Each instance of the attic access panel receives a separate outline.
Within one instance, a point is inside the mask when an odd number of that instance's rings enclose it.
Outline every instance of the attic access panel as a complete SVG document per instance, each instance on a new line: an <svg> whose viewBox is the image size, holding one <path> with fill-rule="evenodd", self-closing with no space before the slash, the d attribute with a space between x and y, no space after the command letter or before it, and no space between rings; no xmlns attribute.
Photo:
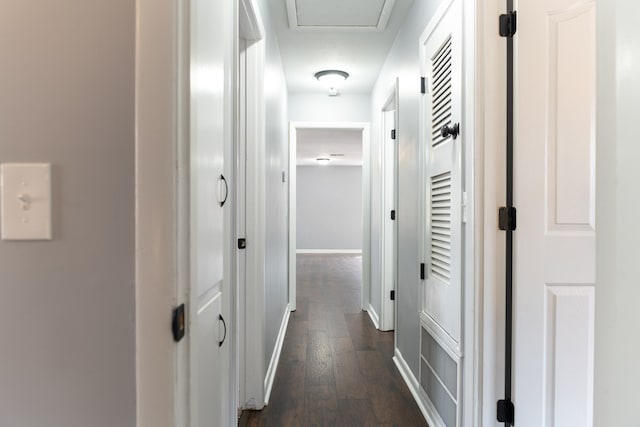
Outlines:
<svg viewBox="0 0 640 427"><path fill-rule="evenodd" d="M394 6L395 0L325 0L321 1L313 0L286 0L286 4L290 27L296 30L377 30L381 31L385 29Z"/></svg>

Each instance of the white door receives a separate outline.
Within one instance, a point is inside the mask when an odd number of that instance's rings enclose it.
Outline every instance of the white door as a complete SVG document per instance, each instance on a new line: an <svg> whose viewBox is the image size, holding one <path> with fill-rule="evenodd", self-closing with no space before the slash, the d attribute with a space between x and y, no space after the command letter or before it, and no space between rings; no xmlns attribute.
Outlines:
<svg viewBox="0 0 640 427"><path fill-rule="evenodd" d="M423 306L423 316L428 324L430 333L435 335L453 351L459 354L461 333L462 246L461 225L462 186L461 157L463 136L457 131L461 118L461 14L460 1L456 0L441 7L442 15L435 17L422 42L422 70L426 79L423 114L423 138L425 170L422 187L424 192L423 255L425 263L425 288ZM443 136L444 127L452 132Z"/></svg>
<svg viewBox="0 0 640 427"><path fill-rule="evenodd" d="M392 297L391 293L396 291L396 270L397 260L396 256L397 216L396 189L396 149L395 110L383 112L383 136L382 140L383 162L383 212L384 238L382 270L382 303L380 325L380 330L387 331L394 329L395 295Z"/></svg>
<svg viewBox="0 0 640 427"><path fill-rule="evenodd" d="M592 425L593 395L595 247L595 2L587 0L539 0L519 2L517 29L515 37L515 89L514 204L517 209L517 228L514 234L514 385L515 425L520 427L533 426L581 427Z"/></svg>
<svg viewBox="0 0 640 427"><path fill-rule="evenodd" d="M223 178L225 162L225 152L230 134L225 101L229 95L227 91L228 69L227 44L232 45L229 2L222 0L193 0L191 5L190 114L190 205L191 273L189 323L190 329L190 398L192 427L213 427L230 425L227 408L230 391L229 360L230 340L224 318L230 318L224 311L230 293L224 287L229 285L224 266L224 250L225 244L224 221L225 212L229 207L229 191L227 179Z"/></svg>
<svg viewBox="0 0 640 427"><path fill-rule="evenodd" d="M452 427L460 426L461 415L462 353L462 253L462 151L464 134L460 134L462 105L461 86L462 11L460 0L447 0L442 3L420 39L422 74L425 80L421 109L421 192L422 196L421 255L424 282L421 321L420 366L420 386L428 400L427 413L431 424Z"/></svg>

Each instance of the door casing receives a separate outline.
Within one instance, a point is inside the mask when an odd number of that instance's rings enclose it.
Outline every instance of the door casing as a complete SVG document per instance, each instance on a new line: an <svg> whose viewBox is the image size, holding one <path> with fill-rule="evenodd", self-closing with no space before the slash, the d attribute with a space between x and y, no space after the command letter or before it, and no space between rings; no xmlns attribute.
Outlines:
<svg viewBox="0 0 640 427"><path fill-rule="evenodd" d="M289 141L289 177L288 181L289 195L289 246L288 250L289 264L289 306L291 310L295 310L296 304L296 207L297 200L296 195L297 182L296 169L296 155L297 129L351 129L362 130L363 158L362 180L363 184L363 233L362 256L362 283L361 304L362 310L367 311L370 299L370 255L371 199L370 195L371 191L370 156L370 124L366 122L290 122Z"/></svg>
<svg viewBox="0 0 640 427"><path fill-rule="evenodd" d="M237 287L238 296L236 305L238 324L238 402L237 409L262 409L268 396L264 384L265 375L264 362L266 357L264 345L265 327L264 297L265 287L264 267L265 253L265 205L264 166L265 158L264 91L263 82L265 54L265 31L260 11L255 0L241 0L239 14L239 37L243 41L239 44L236 62L243 61L242 80L237 82L237 94L243 98L238 104L242 107L237 111L238 136L235 159L244 165L237 170L245 174L237 179L245 189L244 200L240 210L236 212L236 235L234 239L234 251L243 263L239 264ZM247 238L247 247L241 253L235 244L240 237Z"/></svg>
<svg viewBox="0 0 640 427"><path fill-rule="evenodd" d="M396 78L393 85L389 90L385 101L380 111L381 117L380 154L382 169L380 187L383 193L382 200L381 226L384 230L381 234L380 257L382 261L380 264L381 292L380 298L381 304L380 310L379 329L383 331L389 331L395 329L396 315L395 310L396 304L390 297L391 290L397 292L397 284L398 224L400 213L398 209L398 160L399 122L398 95L399 79ZM395 220L390 220L389 204L395 212ZM390 132L393 128L395 135L395 139L391 140ZM392 181L391 188L387 187L387 179ZM392 159L387 159L390 150L392 154ZM392 144L392 150L388 144ZM388 198L392 199L390 204ZM393 126L388 125L392 122Z"/></svg>

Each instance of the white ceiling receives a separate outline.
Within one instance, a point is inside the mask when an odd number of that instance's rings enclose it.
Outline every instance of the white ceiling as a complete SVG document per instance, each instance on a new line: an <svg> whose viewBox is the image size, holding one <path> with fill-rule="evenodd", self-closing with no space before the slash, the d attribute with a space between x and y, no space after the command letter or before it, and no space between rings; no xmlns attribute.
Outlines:
<svg viewBox="0 0 640 427"><path fill-rule="evenodd" d="M298 129L296 133L297 143L296 147L297 151L297 165L318 165L316 158L321 157L326 157L331 159L330 166L345 166L362 165L362 130L348 129Z"/></svg>
<svg viewBox="0 0 640 427"><path fill-rule="evenodd" d="M350 76L340 89L340 93L369 93L371 90L399 28L407 12L414 0L274 0L268 0L277 34L289 93L306 92L326 93L327 89L314 78L315 72L326 69L339 69L348 72ZM290 26L287 5L288 1L295 11L291 16L295 21ZM376 29L379 23L383 23L389 18L384 29Z"/></svg>

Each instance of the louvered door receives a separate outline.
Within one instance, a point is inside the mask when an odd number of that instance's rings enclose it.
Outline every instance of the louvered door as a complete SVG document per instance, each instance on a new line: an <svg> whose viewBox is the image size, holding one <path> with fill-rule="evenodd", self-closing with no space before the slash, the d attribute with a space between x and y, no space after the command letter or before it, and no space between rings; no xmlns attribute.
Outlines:
<svg viewBox="0 0 640 427"><path fill-rule="evenodd" d="M461 314L462 261L461 244L461 159L462 135L455 135L461 116L461 89L460 22L461 18L459 1L452 1L424 40L423 51L423 71L426 77L426 89L423 112L424 180L425 203L423 256L426 262L426 279L424 297L423 313L431 334L439 337L441 342L448 344L451 351L459 353ZM443 133L443 126L450 130Z"/></svg>

